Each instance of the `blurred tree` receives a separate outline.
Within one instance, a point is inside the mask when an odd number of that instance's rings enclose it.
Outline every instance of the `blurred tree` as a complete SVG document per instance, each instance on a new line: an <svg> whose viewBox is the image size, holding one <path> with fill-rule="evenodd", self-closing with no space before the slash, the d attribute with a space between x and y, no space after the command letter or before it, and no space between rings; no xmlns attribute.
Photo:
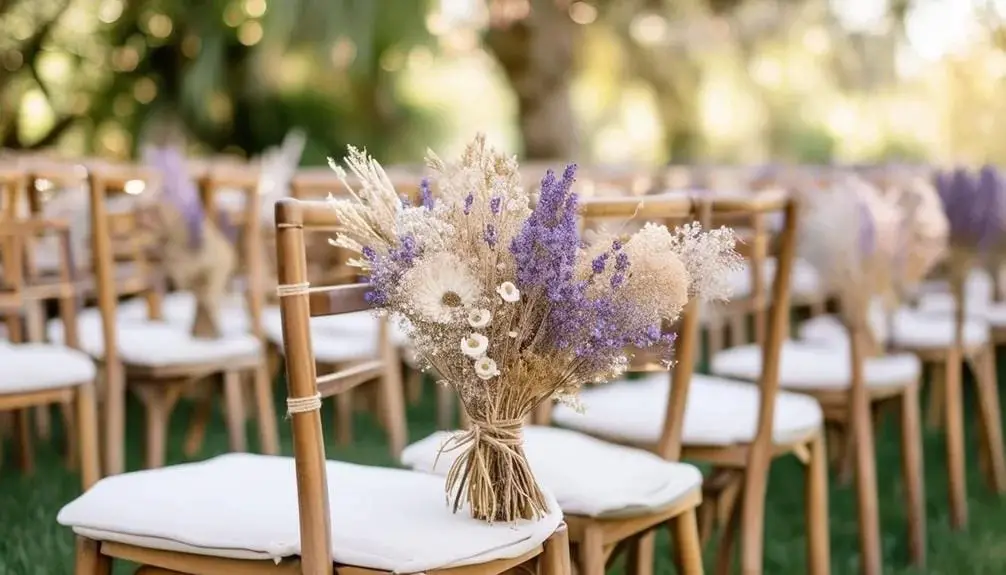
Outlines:
<svg viewBox="0 0 1006 575"><path fill-rule="evenodd" d="M570 100L570 85L575 69L576 42L579 38L578 26L569 16L569 0L490 0L490 25L485 37L486 45L501 66L517 98L518 106L518 123L524 146L524 155L530 159L574 158L577 154L577 131Z"/></svg>
<svg viewBox="0 0 1006 575"><path fill-rule="evenodd" d="M154 0L139 3L120 0L0 0L3 30L31 30L25 39L14 47L24 64L15 68L11 48L5 45L4 70L17 72L0 77L0 97L9 111L24 105L25 87L42 91L49 106L59 114L51 129L42 137L26 141L18 136L17 116L0 118L5 147L50 145L71 127L82 130L91 149L124 155L137 144L129 136L141 133L150 116L169 110L180 119L199 144L207 150L254 154L280 141L288 128L299 125L308 133L307 159L321 160L326 154L337 154L349 142L367 146L381 158L414 157L424 149L413 135L423 126L422 118L395 98L395 67L388 64L389 57L399 57L425 38L425 0ZM36 73L36 62L42 49L70 57L73 66L65 73L72 81L50 82ZM72 85L78 96L65 104L51 88L53 84Z"/></svg>

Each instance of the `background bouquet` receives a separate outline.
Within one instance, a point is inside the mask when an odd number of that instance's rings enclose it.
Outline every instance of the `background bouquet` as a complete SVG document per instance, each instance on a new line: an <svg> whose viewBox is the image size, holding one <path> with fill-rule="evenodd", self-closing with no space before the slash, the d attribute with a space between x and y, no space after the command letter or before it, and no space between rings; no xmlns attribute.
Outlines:
<svg viewBox="0 0 1006 575"><path fill-rule="evenodd" d="M672 233L664 226L648 224L627 239L613 234L595 234L593 244L583 243L579 232L577 195L571 192L576 166L568 166L560 177L549 171L542 180L536 205L521 184L516 159L493 151L478 135L456 163L446 163L430 151L426 159L435 183L423 182L419 207L398 196L379 163L352 147L345 162L362 185L345 199L330 199L342 225L333 244L359 253L350 263L361 268L371 287L368 298L375 307L399 318L423 363L456 390L472 425L446 448L463 450L449 472L446 488L456 510L467 502L474 517L488 521L531 519L548 511L522 451L521 427L525 417L544 400L573 401L582 384L608 381L627 369L626 349L659 346L669 354L675 337L661 328L678 317L690 294L726 295L728 270L738 265L733 232L725 228L706 233L693 223Z"/></svg>

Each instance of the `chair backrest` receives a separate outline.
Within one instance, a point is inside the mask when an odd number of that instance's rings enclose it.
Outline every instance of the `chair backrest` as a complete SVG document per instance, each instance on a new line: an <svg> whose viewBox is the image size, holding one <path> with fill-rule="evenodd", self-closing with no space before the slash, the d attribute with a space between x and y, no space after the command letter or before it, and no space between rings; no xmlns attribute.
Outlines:
<svg viewBox="0 0 1006 575"><path fill-rule="evenodd" d="M759 381L760 403L756 437L749 457L768 458L772 447L775 400L779 390L779 375L782 345L789 333L790 309L790 282L796 250L798 218L798 202L793 196L780 190L773 190L760 193L730 195L722 194L712 194L698 199L710 212L711 224L735 221L739 218L752 217L763 222L767 215L782 211L783 223L774 241L776 265L770 293L767 300L769 311L764 317L764 335L760 343L762 352L762 373ZM761 257L770 248L763 231L759 231L756 241L748 246L741 244L739 251L749 256Z"/></svg>
<svg viewBox="0 0 1006 575"><path fill-rule="evenodd" d="M675 329L677 333L674 352L675 362L669 375L673 383L668 399L665 419L659 442L655 447L656 453L667 460L678 460L681 452L681 438L684 414L691 377L694 367L695 350L699 336L697 300L692 299L685 307ZM673 230L675 226L695 219L697 215L695 203L686 195L644 198L636 197L612 198L592 198L584 200L580 214L585 226L602 223L606 220L616 219L624 222L631 218L640 222L652 222L665 225ZM667 370L659 361L643 349L634 356L629 369L634 372Z"/></svg>
<svg viewBox="0 0 1006 575"><path fill-rule="evenodd" d="M5 317L9 338L16 343L24 340L18 319L29 303L58 299L60 316L64 329L64 343L70 347L79 348L79 340L76 315L79 284L77 280L72 258L71 227L67 221L25 217L0 219L0 294L0 316ZM27 252L37 245L34 241L38 236L55 235L60 248L60 265L56 277L40 278L25 266Z"/></svg>
<svg viewBox="0 0 1006 575"><path fill-rule="evenodd" d="M310 317L360 312L371 307L364 297L370 286L363 284L332 286L313 286L309 285L305 232L315 231L333 234L338 224L335 211L325 202L286 198L277 202L275 210L277 254L280 304L288 391L287 406L292 425L297 474L302 569L306 573L332 573L331 537L324 443L320 410L322 398L338 394L363 382L379 377L388 363L398 361L388 334L387 320L381 318L378 359L319 377L312 345Z"/></svg>
<svg viewBox="0 0 1006 575"><path fill-rule="evenodd" d="M243 280L243 287L254 334L259 337L263 336L262 314L265 303L265 291L267 282L265 240L261 224L261 203L259 197L260 174L254 167L247 165L222 165L209 167L199 178L199 187L207 218L226 226L231 226L236 235L234 239L238 244L239 274ZM239 190L244 200L233 206L226 206L217 201L217 195L223 190Z"/></svg>
<svg viewBox="0 0 1006 575"><path fill-rule="evenodd" d="M164 275L150 262L149 253L155 241L140 209L109 210L109 200L117 194L125 194L123 203L127 206L135 201L139 207L138 195L151 192L158 184L159 178L156 172L138 165L93 165L88 171L92 267L96 296L102 319L105 361L109 366L117 362L117 317L118 297L126 295L142 295L148 304L148 318L162 319L161 305L164 288Z"/></svg>

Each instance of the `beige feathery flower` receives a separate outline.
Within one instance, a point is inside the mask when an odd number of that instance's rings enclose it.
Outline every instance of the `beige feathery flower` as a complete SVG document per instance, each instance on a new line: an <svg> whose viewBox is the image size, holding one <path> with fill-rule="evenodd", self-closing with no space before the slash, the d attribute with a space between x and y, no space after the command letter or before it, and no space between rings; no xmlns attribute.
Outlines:
<svg viewBox="0 0 1006 575"><path fill-rule="evenodd" d="M405 274L402 280L403 294L421 316L432 322L447 323L465 317L464 311L476 305L482 294L481 285L468 266L455 254L448 252L439 252L422 258Z"/></svg>

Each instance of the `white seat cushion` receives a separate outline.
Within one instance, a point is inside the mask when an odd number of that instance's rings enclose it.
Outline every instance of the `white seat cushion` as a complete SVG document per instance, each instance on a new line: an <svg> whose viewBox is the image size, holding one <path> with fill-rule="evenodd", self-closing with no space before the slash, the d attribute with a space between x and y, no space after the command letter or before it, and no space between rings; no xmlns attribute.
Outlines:
<svg viewBox="0 0 1006 575"><path fill-rule="evenodd" d="M666 373L655 373L638 380L624 380L583 390L579 397L586 411L582 414L569 407L557 405L553 412L553 421L560 426L619 441L649 445L658 442L663 428L670 386L670 376ZM695 446L714 445L730 445L752 441L756 431L760 401L759 389L755 385L723 378L694 374L689 388L682 433L682 444ZM783 444L802 439L820 428L824 419L818 402L808 396L781 391L777 396L774 417L774 441Z"/></svg>
<svg viewBox="0 0 1006 575"><path fill-rule="evenodd" d="M60 511L57 521L86 537L153 548L230 558L272 560L298 555L300 548L295 464L292 458L233 453L200 462L107 477ZM547 494L550 513L541 520L491 525L472 519L466 509L454 514L445 502L444 478L412 471L327 462L333 559L338 563L403 573L412 573L519 556L542 544L558 526L563 518L555 498Z"/></svg>
<svg viewBox="0 0 1006 575"><path fill-rule="evenodd" d="M992 327L1006 327L1006 302L995 302L988 299L976 297L966 300L964 311L967 316L988 322ZM951 293L929 293L921 295L918 301L918 311L922 313L953 317L956 307L955 301Z"/></svg>
<svg viewBox="0 0 1006 575"><path fill-rule="evenodd" d="M96 369L91 357L79 351L62 346L36 343L14 344L3 342L0 345L0 395L4 394L32 392L71 386L93 381L96 375Z"/></svg>
<svg viewBox="0 0 1006 575"><path fill-rule="evenodd" d="M555 495L564 513L594 517L622 517L645 514L671 506L702 486L702 474L693 465L666 461L652 453L606 442L573 431L541 426L526 426L524 430L524 450L537 481ZM404 465L420 471L446 475L461 450L445 451L437 458L440 448L455 434L441 431L407 447L400 456Z"/></svg>
<svg viewBox="0 0 1006 575"><path fill-rule="evenodd" d="M220 339L202 339L191 336L188 327L167 322L161 322L119 319L117 327L118 352L121 360L127 364L152 367L191 365L257 356L262 352L262 344L250 333L232 334L225 333ZM96 359L104 357L104 343L101 317L94 313L81 316L78 320L78 333L81 349ZM62 343L64 332L62 322L54 321L49 324L48 333L51 340Z"/></svg>
<svg viewBox="0 0 1006 575"><path fill-rule="evenodd" d="M788 341L783 344L780 355L779 383L782 387L795 390L828 390L848 388L851 384L851 364L848 347ZM921 373L921 363L916 355L908 353L900 353L876 357L866 358L863 367L863 377L868 386L879 388L901 388L910 383L918 380ZM728 349L716 354L711 360L710 371L716 375L749 381L758 381L762 371L762 348L757 345L746 345Z"/></svg>
<svg viewBox="0 0 1006 575"><path fill-rule="evenodd" d="M894 347L908 349L937 349L953 345L955 331L953 318L948 315L936 314L903 308L896 311L892 317L893 329L889 328L887 320L881 314L871 313L870 324L879 341L883 343L890 341ZM829 315L823 315L811 319L801 324L798 331L801 339L811 342L843 346L848 346L848 335L840 320L836 317ZM989 323L970 317L964 324L964 341L967 346L980 346L988 342L990 337ZM887 336L888 331L892 331L892 336Z"/></svg>

